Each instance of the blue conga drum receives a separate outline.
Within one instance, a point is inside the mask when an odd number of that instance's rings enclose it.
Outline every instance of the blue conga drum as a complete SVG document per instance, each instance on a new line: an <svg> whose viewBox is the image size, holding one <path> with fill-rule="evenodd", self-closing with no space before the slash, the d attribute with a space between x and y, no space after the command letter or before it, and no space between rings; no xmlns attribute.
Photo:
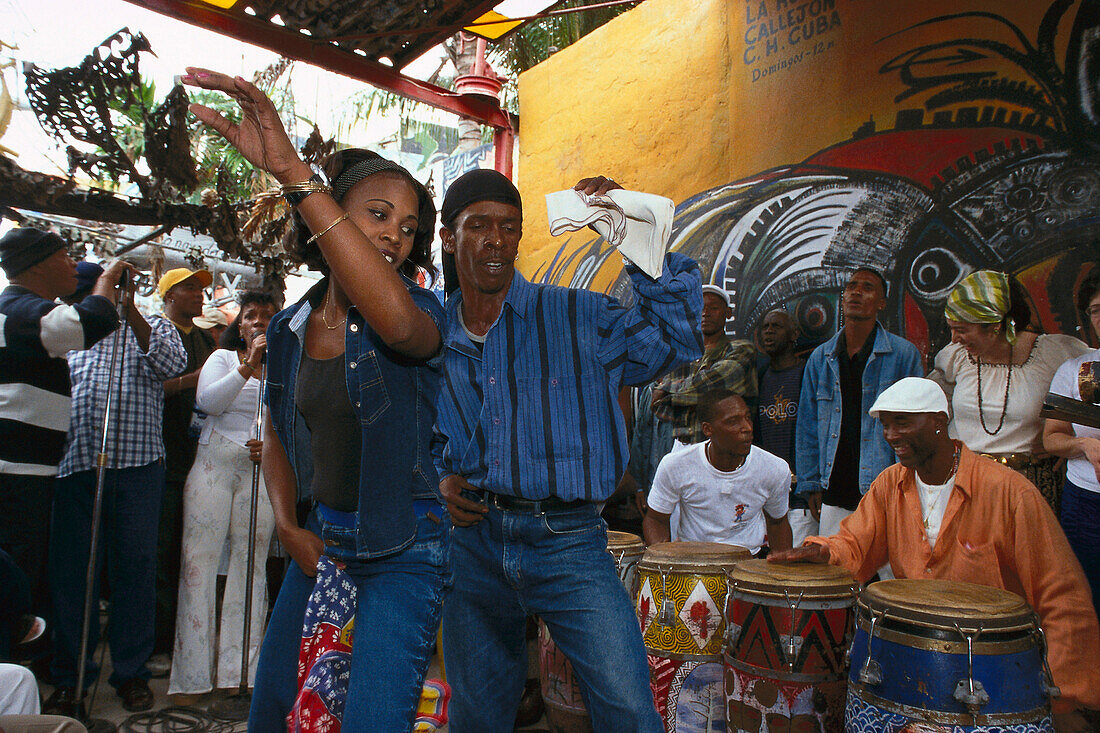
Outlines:
<svg viewBox="0 0 1100 733"><path fill-rule="evenodd" d="M846 733L916 733L920 732L981 733L1053 733L1049 697L1056 692L1046 663L1044 638L1034 613L1019 595L992 587L942 580L888 580L869 585L858 599L856 628L850 655L849 683L845 714Z"/></svg>

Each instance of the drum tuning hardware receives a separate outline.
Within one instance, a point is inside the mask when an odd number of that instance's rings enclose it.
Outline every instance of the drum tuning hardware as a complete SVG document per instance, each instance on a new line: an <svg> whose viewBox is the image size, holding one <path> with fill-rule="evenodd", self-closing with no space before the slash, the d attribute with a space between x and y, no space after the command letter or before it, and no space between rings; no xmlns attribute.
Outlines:
<svg viewBox="0 0 1100 733"><path fill-rule="evenodd" d="M872 659L872 645L874 637L875 627L880 619L887 613L885 609L876 614L872 611L871 620L871 624L868 637L868 643L867 656L863 666L858 676L860 682L866 685L876 686L882 683L883 677L882 669L881 665Z"/></svg>
<svg viewBox="0 0 1100 733"><path fill-rule="evenodd" d="M667 576L671 572L671 568L658 568L661 575L662 587L662 600L660 609L657 618L657 623L664 627L671 627L675 625L675 604L673 600L668 597L667 586Z"/></svg>
<svg viewBox="0 0 1100 733"><path fill-rule="evenodd" d="M727 622L725 634L726 636L727 647L732 650L735 648L740 638L742 626L733 622L732 615L729 611L729 604L731 604L738 590L738 580L729 577L729 572L727 569L727 577L729 584L729 590L727 596L727 614L730 618Z"/></svg>
<svg viewBox="0 0 1100 733"><path fill-rule="evenodd" d="M742 626L731 622L727 622L726 632L727 647L730 649L735 649L740 637Z"/></svg>
<svg viewBox="0 0 1100 733"><path fill-rule="evenodd" d="M990 699L989 695L980 681L974 679L973 668L973 643L981 634L983 630L980 625L975 629L962 629L956 622L955 627L959 634L965 639L967 646L967 666L968 678L959 680L953 694L954 699L966 706L971 715L977 714L980 709L989 703Z"/></svg>
<svg viewBox="0 0 1100 733"><path fill-rule="evenodd" d="M1035 627L1040 638L1044 672L1046 676L1046 682L1044 686L1047 693L1051 698L1056 698L1061 696L1060 688L1055 684L1051 670L1049 666L1047 651L1047 644L1044 632L1037 616L1035 618Z"/></svg>
<svg viewBox="0 0 1100 733"><path fill-rule="evenodd" d="M784 589L784 595L790 612L789 623L789 629L791 633L788 635L781 635L781 639L785 653L788 668L793 669L795 663L797 659L803 640L801 636L795 634L795 621L794 614L800 604L804 594L804 589L800 591L798 596L793 602L788 589Z"/></svg>
<svg viewBox="0 0 1100 733"><path fill-rule="evenodd" d="M881 665L877 662L868 657L864 665L859 674L859 679L861 683L871 686L876 686L881 684L883 678Z"/></svg>
<svg viewBox="0 0 1100 733"><path fill-rule="evenodd" d="M780 639L785 653L787 666L792 669L797 661L804 639L799 635L793 633L789 635L780 635Z"/></svg>

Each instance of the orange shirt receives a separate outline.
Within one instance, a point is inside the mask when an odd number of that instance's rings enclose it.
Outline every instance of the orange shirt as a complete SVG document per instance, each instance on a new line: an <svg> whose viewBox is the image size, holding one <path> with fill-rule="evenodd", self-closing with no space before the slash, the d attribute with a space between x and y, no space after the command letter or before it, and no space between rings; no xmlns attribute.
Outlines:
<svg viewBox="0 0 1100 733"><path fill-rule="evenodd" d="M1039 616L1047 640L1049 665L1063 696L1051 702L1055 713L1082 707L1100 708L1100 629L1084 573L1051 509L1034 486L1018 473L963 447L955 480L934 550L924 532L921 504L913 470L896 463L877 476L853 515L842 521L838 533L828 538L812 537L806 540L828 547L831 564L847 568L861 583L869 579L888 559L897 578L947 579L997 587L1022 595Z"/></svg>

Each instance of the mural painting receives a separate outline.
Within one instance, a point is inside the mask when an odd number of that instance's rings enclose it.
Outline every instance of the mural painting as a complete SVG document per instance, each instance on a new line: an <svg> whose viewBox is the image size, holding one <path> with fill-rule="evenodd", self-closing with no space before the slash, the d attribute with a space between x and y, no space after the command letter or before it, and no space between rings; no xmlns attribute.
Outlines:
<svg viewBox="0 0 1100 733"><path fill-rule="evenodd" d="M882 130L872 116L842 140L797 163L776 167L697 194L678 205L670 247L698 260L708 281L726 288L735 306L730 335L750 338L767 311L782 306L795 316L808 342L821 342L838 329L840 287L854 267L868 265L883 272L891 284L884 324L911 340L928 356L950 340L942 314L944 299L957 282L975 269L996 268L1016 275L1029 291L1037 323L1043 330L1087 336L1071 299L1076 286L1100 256L1100 0L1058 1L1046 6L1031 37L1004 14L975 10L938 14L891 32L880 22L882 44L864 48L866 60L877 69L877 82L893 89L893 118ZM773 23L779 5L821 10L810 25L822 32L811 48L822 54L833 53L843 18L828 0L800 4L772 0L747 3L747 33L742 62L756 83L763 76L788 72L797 51L769 39L803 39L805 28ZM631 293L624 275L606 277L618 259L600 239L567 243L535 273L539 281L602 289L621 298ZM761 45L761 21L752 12L770 9L772 20ZM974 33L975 28L997 30L987 38ZM789 59L787 65L761 58L772 55Z"/></svg>

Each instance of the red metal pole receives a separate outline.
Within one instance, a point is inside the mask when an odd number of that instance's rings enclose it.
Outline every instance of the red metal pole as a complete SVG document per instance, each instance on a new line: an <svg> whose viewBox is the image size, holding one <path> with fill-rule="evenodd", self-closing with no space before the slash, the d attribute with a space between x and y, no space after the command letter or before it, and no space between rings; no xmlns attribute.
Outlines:
<svg viewBox="0 0 1100 733"><path fill-rule="evenodd" d="M515 138L515 134L512 127L494 128L494 169L511 179L513 178L513 153Z"/></svg>

